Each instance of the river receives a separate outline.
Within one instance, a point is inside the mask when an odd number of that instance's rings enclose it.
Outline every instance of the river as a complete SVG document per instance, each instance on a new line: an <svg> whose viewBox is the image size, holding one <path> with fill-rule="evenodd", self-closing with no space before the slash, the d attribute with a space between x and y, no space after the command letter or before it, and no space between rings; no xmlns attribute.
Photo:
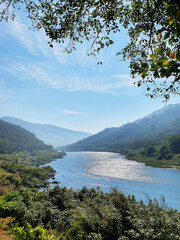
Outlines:
<svg viewBox="0 0 180 240"><path fill-rule="evenodd" d="M91 187L95 187L99 186L102 190L106 192L113 188L115 188L127 195L131 194L135 195L136 199L146 202L150 199L159 199L163 196L165 199L165 205L180 210L180 170L167 169L148 167L141 163L129 160L117 153L103 152L72 152L67 154L64 158L54 161L48 164L56 170L55 180L60 182L60 186L72 187L73 189L77 189L83 186Z"/></svg>

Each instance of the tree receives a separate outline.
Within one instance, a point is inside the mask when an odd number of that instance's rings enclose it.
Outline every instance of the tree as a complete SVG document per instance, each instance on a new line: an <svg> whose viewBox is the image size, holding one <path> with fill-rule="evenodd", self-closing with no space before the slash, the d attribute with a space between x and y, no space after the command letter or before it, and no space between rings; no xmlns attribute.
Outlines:
<svg viewBox="0 0 180 240"><path fill-rule="evenodd" d="M49 46L53 48L53 43L66 44L65 50L69 53L76 49L78 43L82 43L85 41L91 41L91 47L88 55L97 56L100 50L107 46L113 45L112 37L112 33L118 33L122 27L126 29L131 41L121 51L116 53L116 55L121 55L123 60L130 61L131 75L134 79L137 75L141 78L135 81L139 87L144 83L147 87L148 94L151 98L161 96L168 100L172 94L180 94L179 90L180 80L180 7L179 0L129 0L125 1L121 0L67 0L65 1L61 0L57 1L51 0L40 1L14 0L0 0L0 4L4 6L1 16L1 20L8 20L10 15L9 11L10 5L16 8L20 3L24 3L29 18L31 18L34 28L39 29L43 28L50 39ZM12 18L14 18L14 14L11 14Z"/></svg>
<svg viewBox="0 0 180 240"><path fill-rule="evenodd" d="M153 146L149 146L146 151L146 155L149 156L153 156L155 152L155 147Z"/></svg>
<svg viewBox="0 0 180 240"><path fill-rule="evenodd" d="M180 153L180 135L176 135L176 136L171 137L170 142L170 149L171 149L173 153L178 154Z"/></svg>
<svg viewBox="0 0 180 240"><path fill-rule="evenodd" d="M168 160L172 158L172 156L167 145L162 145L159 151L159 158L158 156L159 160L161 160L163 159Z"/></svg>

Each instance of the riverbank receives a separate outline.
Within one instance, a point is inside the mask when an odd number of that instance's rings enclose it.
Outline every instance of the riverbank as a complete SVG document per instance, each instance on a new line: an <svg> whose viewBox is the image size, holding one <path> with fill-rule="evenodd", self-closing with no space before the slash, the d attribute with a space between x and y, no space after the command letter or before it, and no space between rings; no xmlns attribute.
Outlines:
<svg viewBox="0 0 180 240"><path fill-rule="evenodd" d="M164 168L175 169L180 170L180 154L177 154L177 156L174 156L172 159L168 160L162 159L164 160L160 160L155 157L151 157L143 156L136 154L128 154L124 156L126 159L138 162L144 163L146 167L147 166L160 168Z"/></svg>
<svg viewBox="0 0 180 240"><path fill-rule="evenodd" d="M17 222L18 214L15 214L13 218L11 213L15 210L9 211L9 206L2 206L2 203L6 197L12 194L13 198L18 194L27 191L32 191L33 195L33 188L37 191L42 188L47 190L51 185L52 183L56 184L60 183L55 180L55 176L56 172L52 167L48 166L44 166L40 167L41 164L49 163L58 158L63 158L66 154L63 152L58 152L54 150L42 150L38 151L26 152L28 151L20 152L15 152L8 154L0 154L0 216L0 239L5 240L9 240L13 238L9 231L9 225ZM13 205L15 209L18 209L18 211L21 211L21 206L25 207L24 202L20 203L13 200ZM37 238L23 237L23 239L36 239ZM54 180L53 182L48 181L53 178ZM18 235L16 239L21 239ZM29 199L33 198L29 195ZM5 211L7 213L4 215Z"/></svg>
<svg viewBox="0 0 180 240"><path fill-rule="evenodd" d="M48 166L38 167L42 164L50 163L52 161L58 158L61 158L66 155L64 152L59 152L52 150L54 151L35 151L30 153L28 152L16 152L9 154L0 154L0 176L1 180L0 189L0 196L4 195L5 193L26 188L47 188L52 184L48 180L55 177L56 171L52 167Z"/></svg>
<svg viewBox="0 0 180 240"><path fill-rule="evenodd" d="M118 154L112 153L93 152L81 153L76 152L67 154L66 158L59 159L50 163L50 167L57 172L54 180L61 181L61 187L57 185L53 188L40 191L36 188L22 188L22 183L16 191L8 192L0 197L0 214L3 219L0 220L5 221L8 217L12 219L11 228L9 232L15 240L26 239L47 239L58 240L62 239L66 240L71 239L107 240L112 239L116 240L125 239L153 239L159 236L163 239L173 240L178 238L178 230L180 215L178 210L171 208L179 198L178 192L179 186L179 175L177 171L146 167L142 164L126 160ZM7 237L8 232L2 229L2 233ZM41 175L42 167L33 167L33 169L39 169ZM143 199L139 194L143 193ZM96 186L101 186L101 190L99 187L95 189ZM150 200L148 199L161 199L159 200ZM172 204L168 201L172 199ZM108 184L108 190L105 189ZM122 192L126 192L125 196Z"/></svg>

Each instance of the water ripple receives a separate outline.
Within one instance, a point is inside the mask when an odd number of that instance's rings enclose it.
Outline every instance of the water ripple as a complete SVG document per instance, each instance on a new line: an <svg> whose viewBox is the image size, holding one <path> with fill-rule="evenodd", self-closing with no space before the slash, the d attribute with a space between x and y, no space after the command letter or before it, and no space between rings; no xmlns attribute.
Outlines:
<svg viewBox="0 0 180 240"><path fill-rule="evenodd" d="M107 153L101 152L95 153L95 154L91 152L85 153L92 157L91 158L92 160L86 164L85 172L87 172L93 174L104 176L121 179L126 179L136 181L153 182L154 178L150 171L145 167L143 163L140 163L133 161L128 160L119 154L106 152Z"/></svg>

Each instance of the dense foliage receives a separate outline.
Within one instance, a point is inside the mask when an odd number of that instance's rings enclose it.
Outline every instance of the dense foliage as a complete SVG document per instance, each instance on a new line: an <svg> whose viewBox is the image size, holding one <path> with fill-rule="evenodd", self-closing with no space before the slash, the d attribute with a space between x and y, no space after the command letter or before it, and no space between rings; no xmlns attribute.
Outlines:
<svg viewBox="0 0 180 240"><path fill-rule="evenodd" d="M157 167L165 167L176 168L180 169L180 135L175 135L171 137L166 137L159 139L148 141L140 141L133 143L131 143L128 147L120 149L117 148L113 150L119 152L120 152L126 155L127 158L133 160L141 162L143 162L147 165Z"/></svg>
<svg viewBox="0 0 180 240"><path fill-rule="evenodd" d="M10 124L6 123L2 121L2 125L0 121L1 148L0 161L0 196L4 196L6 193L11 192L15 190L20 190L30 188L46 188L50 186L49 178L53 178L56 171L49 166L39 167L41 165L52 161L58 158L62 158L65 154L64 152L58 152L52 149L52 147L46 145L41 141L37 139L34 135L20 127ZM11 214L5 218L0 214L0 239L8 240L12 238L7 235L7 224L13 221ZM43 238L37 238L38 234L43 235L47 235L47 230L43 229L37 226L34 230L31 229L29 235L23 233L24 239L28 240L29 239L41 239ZM27 149L24 151L19 153L19 149ZM23 236L19 237L17 232L16 239L22 239L20 238ZM5 142L9 142L8 149ZM54 183L58 183L55 180Z"/></svg>
<svg viewBox="0 0 180 240"><path fill-rule="evenodd" d="M11 225L11 231L14 235L13 239L24 240L50 239L63 240L84 240L88 239L97 240L110 240L108 239L119 240L138 239L175 240L179 240L180 224L180 213L176 210L165 208L163 198L160 204L157 200L151 201L146 205L141 201L136 201L133 196L126 197L121 193L114 190L108 193L104 193L99 189L88 189L85 187L75 191L71 189L57 187L48 191L39 192L36 190L25 190L17 192L8 193L0 199L0 215L4 217L11 216L14 218L14 224Z"/></svg>
<svg viewBox="0 0 180 240"><path fill-rule="evenodd" d="M8 123L1 120L0 121L0 153L11 153L15 151L22 151L26 150L32 152L30 151L37 150L51 150L53 149L52 146L48 145L46 145L40 140L35 137L35 135L24 129L20 127L13 124Z"/></svg>
<svg viewBox="0 0 180 240"><path fill-rule="evenodd" d="M1 188L0 195L3 194L4 190L6 189L8 190L10 186L14 188L25 187L35 187L39 188L44 186L47 187L48 183L47 184L47 179L54 176L55 171L49 166L39 168L37 167L31 167L23 164L11 163L1 162L0 164L1 184Z"/></svg>
<svg viewBox="0 0 180 240"><path fill-rule="evenodd" d="M49 150L37 150L39 151L34 150L31 152L26 151L22 152L14 152L10 154L0 154L0 161L13 162L21 164L24 164L32 166L36 166L36 167L50 162L58 158L61 158L65 156L67 154L64 152L58 152L55 150L47 151Z"/></svg>
<svg viewBox="0 0 180 240"><path fill-rule="evenodd" d="M0 154L0 196L4 194L9 191L17 189L21 189L25 187L28 188L36 187L37 188L48 187L50 184L47 179L54 177L55 171L49 166L41 167L37 167L43 164L50 162L58 158L62 158L65 154L64 152L50 151L33 151L32 153L24 152L15 153L9 154Z"/></svg>
<svg viewBox="0 0 180 240"><path fill-rule="evenodd" d="M90 50L89 54L97 56L100 50L107 46L113 45L112 35L119 32L123 28L127 29L127 33L130 39L126 47L119 52L118 49L116 55L122 55L124 60L128 59L131 70L132 77L139 76L138 87L143 83L146 85L151 97L158 96L164 96L166 100L173 94L179 94L180 70L179 71L180 61L180 51L179 47L180 31L180 5L178 0L130 0L126 1L120 0L108 0L104 1L100 0L56 1L51 0L39 1L1 0L0 3L3 7L0 13L0 20L6 20L10 17L14 18L14 12L10 13L10 6L16 8L25 7L27 15L32 21L34 28L39 29L43 28L46 34L50 39L49 45L53 48L53 42L65 45L64 49L69 53L76 49L77 45L85 41L90 42ZM156 79L163 79L159 84Z"/></svg>
<svg viewBox="0 0 180 240"><path fill-rule="evenodd" d="M180 135L179 135L172 137L170 140L170 148L172 152L176 154L180 154Z"/></svg>

